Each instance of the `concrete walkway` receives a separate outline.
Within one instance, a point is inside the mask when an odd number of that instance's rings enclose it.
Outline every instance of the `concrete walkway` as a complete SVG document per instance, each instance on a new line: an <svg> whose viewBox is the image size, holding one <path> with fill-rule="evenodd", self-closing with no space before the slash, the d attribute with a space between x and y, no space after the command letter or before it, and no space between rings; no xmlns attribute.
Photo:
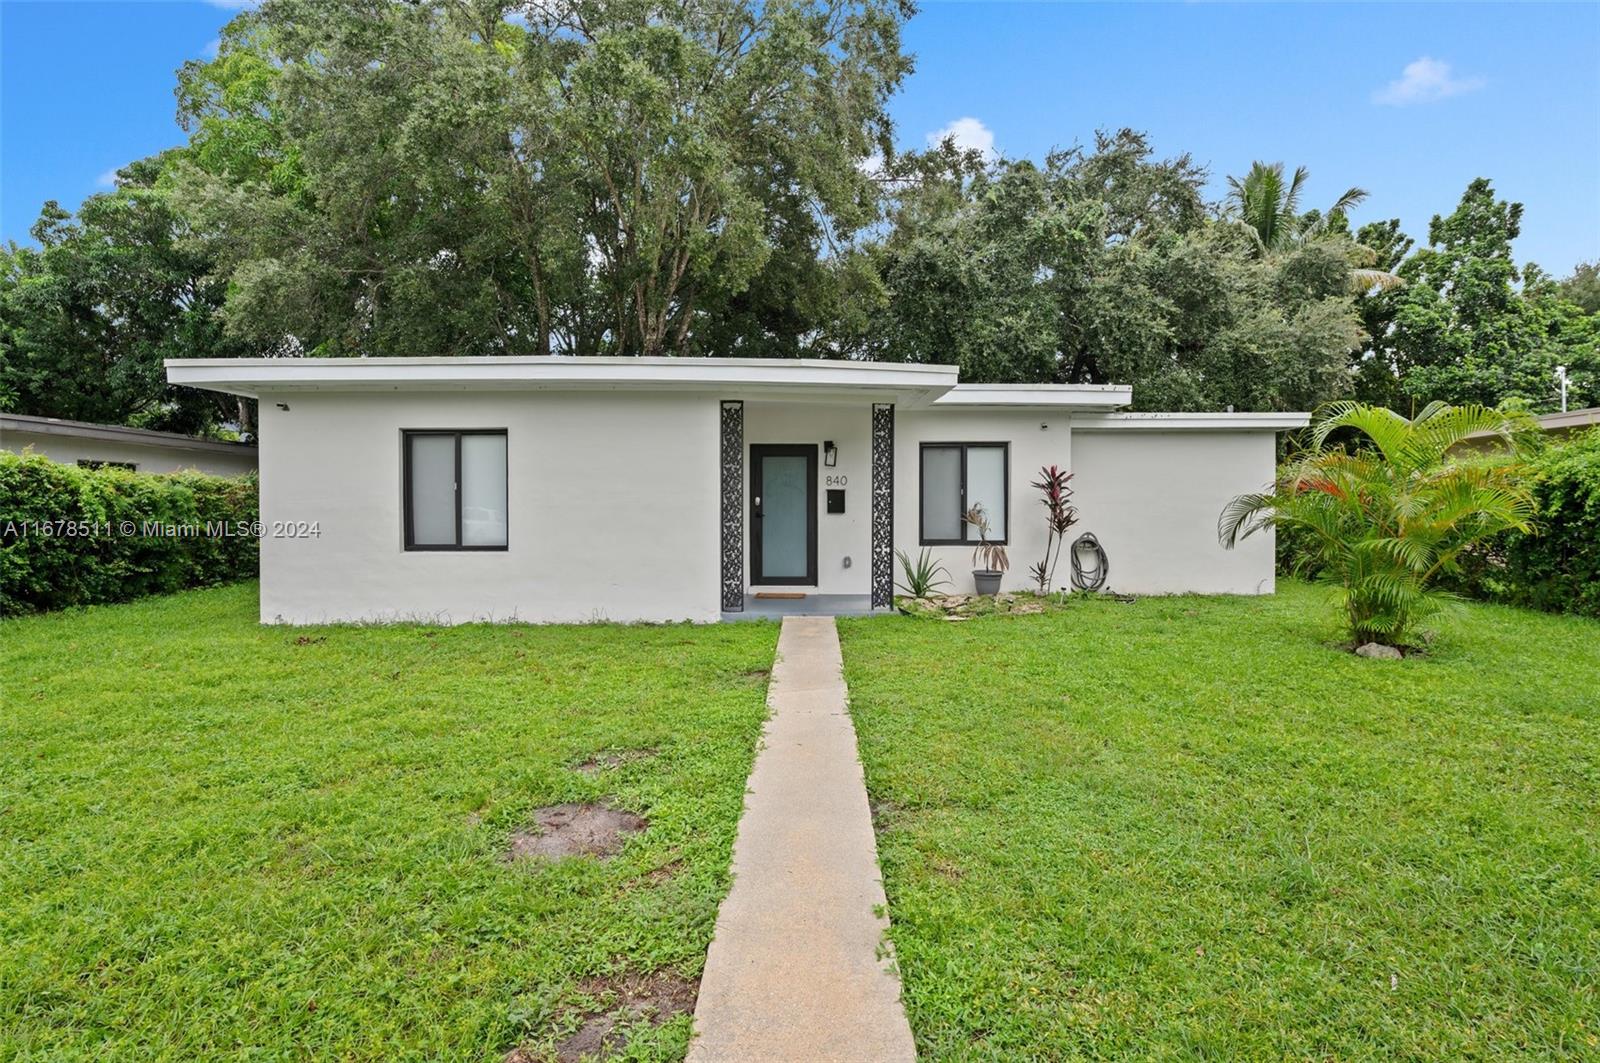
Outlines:
<svg viewBox="0 0 1600 1063"><path fill-rule="evenodd" d="M768 699L772 714L754 765L733 854L733 886L720 909L695 1012L696 1037L688 1052L689 1063L852 1060L897 1061L914 1059L914 1045L887 950L885 906L866 791L847 703L838 636L832 617L789 617L783 621Z"/></svg>

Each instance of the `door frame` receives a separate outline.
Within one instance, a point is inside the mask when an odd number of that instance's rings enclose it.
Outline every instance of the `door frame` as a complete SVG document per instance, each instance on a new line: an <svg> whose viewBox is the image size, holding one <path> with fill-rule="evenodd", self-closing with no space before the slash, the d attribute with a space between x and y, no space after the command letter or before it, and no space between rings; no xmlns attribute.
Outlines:
<svg viewBox="0 0 1600 1063"><path fill-rule="evenodd" d="M750 444L750 476L747 496L750 530L750 583L754 586L818 586L818 446L814 444ZM758 522L764 518L757 512L755 503L761 483L763 459L770 456L789 457L804 457L806 461L807 489L807 573L803 579L794 577L766 578L762 576L762 539Z"/></svg>

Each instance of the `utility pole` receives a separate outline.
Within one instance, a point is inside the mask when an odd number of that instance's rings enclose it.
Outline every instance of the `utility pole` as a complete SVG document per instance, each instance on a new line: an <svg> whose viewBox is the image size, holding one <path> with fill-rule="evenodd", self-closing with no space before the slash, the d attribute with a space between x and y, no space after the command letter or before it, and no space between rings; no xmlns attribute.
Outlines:
<svg viewBox="0 0 1600 1063"><path fill-rule="evenodd" d="M1568 383L1567 366L1556 366L1555 373L1559 385L1560 393L1560 402L1561 412L1567 412L1568 392Z"/></svg>

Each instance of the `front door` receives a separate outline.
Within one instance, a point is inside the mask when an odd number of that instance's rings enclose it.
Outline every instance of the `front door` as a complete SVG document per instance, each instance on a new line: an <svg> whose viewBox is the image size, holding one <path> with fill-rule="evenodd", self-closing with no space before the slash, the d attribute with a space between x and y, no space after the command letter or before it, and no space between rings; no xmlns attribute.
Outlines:
<svg viewBox="0 0 1600 1063"><path fill-rule="evenodd" d="M813 445L751 445L751 583L758 585L815 585L817 581L817 447Z"/></svg>

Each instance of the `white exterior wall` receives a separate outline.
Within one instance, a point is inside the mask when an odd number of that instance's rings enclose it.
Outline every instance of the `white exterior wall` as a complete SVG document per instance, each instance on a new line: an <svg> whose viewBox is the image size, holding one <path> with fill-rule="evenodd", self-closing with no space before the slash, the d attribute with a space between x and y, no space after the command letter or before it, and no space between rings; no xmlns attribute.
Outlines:
<svg viewBox="0 0 1600 1063"><path fill-rule="evenodd" d="M1263 594L1275 590L1274 541L1270 530L1252 536L1228 551L1219 544L1216 532L1218 516L1231 497L1265 488L1274 480L1276 435L1271 431L1163 431L1143 429L1079 430L1073 432L1075 504L1080 518L1069 537L1094 532L1108 555L1108 590L1133 594L1210 593ZM1071 567L1064 557L1059 577L1065 582Z"/></svg>
<svg viewBox="0 0 1600 1063"><path fill-rule="evenodd" d="M1002 590L1026 590L1033 586L1028 569L1043 556L1047 535L1038 493L1031 486L1040 468L1051 464L1070 470L1074 457L1069 415L1049 410L927 410L897 412L895 428L895 548L915 560L923 548L920 541L921 443L1009 443L1007 492L1009 525L1006 549L1011 564L1002 581ZM931 546L926 549L948 569L950 592L972 593L972 546ZM1058 568L1058 582L1065 582L1067 567ZM902 572L896 559L895 576L898 583Z"/></svg>
<svg viewBox="0 0 1600 1063"><path fill-rule="evenodd" d="M0 448L18 454L29 448L35 453L60 463L73 464L85 460L132 463L140 473L167 473L190 470L218 476L237 476L253 471L257 465L255 451L241 447L241 453L233 454L204 450L189 450L173 446L81 438L55 433L38 433L7 429L0 440Z"/></svg>
<svg viewBox="0 0 1600 1063"><path fill-rule="evenodd" d="M330 621L418 619L451 623L485 619L550 622L712 620L719 618L719 518L718 403L708 395L584 392L298 393L261 396L261 516L269 531L261 550L261 617L264 622L311 623ZM402 429L506 428L508 444L508 547L507 551L407 551L403 549ZM272 521L317 521L317 538L272 537Z"/></svg>
<svg viewBox="0 0 1600 1063"><path fill-rule="evenodd" d="M746 460L744 494L744 562L747 587L754 592L804 591L825 594L865 595L870 593L871 432L871 403L835 405L746 402L745 407ZM764 585L750 588L750 446L759 444L800 444L817 446L818 474L817 558L818 580L817 587ZM825 511L829 477L844 479L846 513L830 514ZM826 468L822 443L832 440L838 449L836 467Z"/></svg>

